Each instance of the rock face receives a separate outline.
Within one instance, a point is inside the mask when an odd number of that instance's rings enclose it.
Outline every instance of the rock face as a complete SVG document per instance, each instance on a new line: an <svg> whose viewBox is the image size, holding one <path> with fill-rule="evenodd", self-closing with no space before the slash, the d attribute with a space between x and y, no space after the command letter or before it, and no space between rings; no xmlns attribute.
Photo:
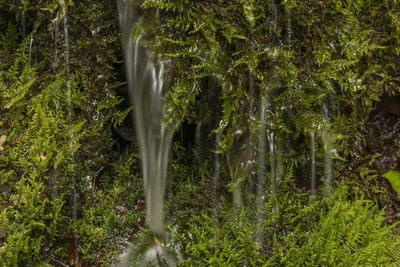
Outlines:
<svg viewBox="0 0 400 267"><path fill-rule="evenodd" d="M369 131L369 137L367 147L367 151L372 154L383 154L375 160L375 167L378 173L382 174L390 170L399 168L400 156L398 153L400 137L400 96L389 96L385 95L382 100L378 105L378 107L371 115L370 119L367 123Z"/></svg>

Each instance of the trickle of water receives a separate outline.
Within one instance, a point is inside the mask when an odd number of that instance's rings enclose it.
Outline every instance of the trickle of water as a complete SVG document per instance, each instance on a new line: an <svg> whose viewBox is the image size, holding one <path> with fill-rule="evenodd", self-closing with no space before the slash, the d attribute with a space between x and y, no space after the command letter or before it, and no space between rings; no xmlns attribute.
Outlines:
<svg viewBox="0 0 400 267"><path fill-rule="evenodd" d="M262 213L262 208L264 203L265 195L265 190L264 181L266 174L265 168L266 158L266 141L267 135L266 137L267 107L267 101L265 96L261 96L260 111L260 120L261 126L259 136L258 161L258 169L256 189L256 194L257 228L256 230L257 234L257 238L260 245L262 242L262 236L263 234L262 227L264 219Z"/></svg>
<svg viewBox="0 0 400 267"><path fill-rule="evenodd" d="M291 46L291 37L292 33L291 16L291 10L287 8L286 10L287 16L287 44L290 49Z"/></svg>
<svg viewBox="0 0 400 267"><path fill-rule="evenodd" d="M267 104L265 98L266 97L262 97L260 111L260 118L261 126L259 140L258 166L257 192L258 200L259 201L261 200L264 195L264 187L265 169L265 165L266 143L266 114ZM261 208L262 203L258 203L258 207Z"/></svg>
<svg viewBox="0 0 400 267"><path fill-rule="evenodd" d="M251 162L251 158L250 133L246 126L247 125L242 125L240 129L234 132L233 135L234 140L231 146L226 152L226 157L232 182L231 183L231 187L233 190L233 201L234 207L239 208L242 206L242 183L248 176L249 172L248 167Z"/></svg>
<svg viewBox="0 0 400 267"><path fill-rule="evenodd" d="M72 114L73 112L72 105L70 81L69 50L69 42L68 27L67 8L64 1L60 1L61 9L62 7L63 21L64 34L65 66L66 82L67 92L68 112L69 120L69 124L72 124ZM76 224L77 220L78 208L78 194L76 184L75 170L72 170L71 177L72 175L72 185L73 189L72 196L72 212L74 224ZM74 236L74 252L75 256L74 263L79 265L80 259L78 249L78 238ZM74 136L70 135L71 142L71 164L74 166L75 162L73 150L73 144Z"/></svg>
<svg viewBox="0 0 400 267"><path fill-rule="evenodd" d="M172 116L171 111L165 97L170 87L165 84L167 72L165 67L168 62L158 61L152 58L152 52L148 49L142 46L146 33L141 30L139 23L143 18L139 15L139 9L133 6L133 1L127 1L119 0L118 4L119 16L122 33L122 40L124 52L127 77L131 99L134 106L134 114L136 130L137 135L142 158L141 162L144 181L144 189L148 222L150 232L157 235L163 235L165 230L163 218L164 197L169 151L173 133L180 122L182 118Z"/></svg>
<svg viewBox="0 0 400 267"><path fill-rule="evenodd" d="M59 25L59 21L57 18L54 22L54 45L55 49L54 54L54 59L53 68L56 72L57 69L58 63L58 35Z"/></svg>
<svg viewBox="0 0 400 267"><path fill-rule="evenodd" d="M333 140L332 135L329 130L330 129L324 129L322 132L322 139L324 147L325 154L324 161L324 185L325 183L324 189L325 195L329 195L331 191L332 183L332 158ZM328 107L326 102L324 102L322 106L322 113L325 126L329 124L329 112Z"/></svg>
<svg viewBox="0 0 400 267"><path fill-rule="evenodd" d="M195 147L196 151L200 154L201 146L201 129L202 123L200 122L196 125L195 140Z"/></svg>
<svg viewBox="0 0 400 267"><path fill-rule="evenodd" d="M257 143L257 138L259 137L255 135L251 127L250 128L250 148L249 146L250 152L250 159L251 163L249 164L248 173L249 177L248 182L249 180L248 187L248 192L252 193L252 194L256 195L257 186L256 183L257 183L256 178L257 180L256 172L253 167L257 160L255 151L254 143ZM249 124L252 124L255 120L255 100L256 98L254 94L254 76L249 69L249 109L250 107L249 114Z"/></svg>
<svg viewBox="0 0 400 267"><path fill-rule="evenodd" d="M315 193L316 187L316 183L315 164L315 132L313 131L310 132L311 144L311 194L314 195Z"/></svg>
<svg viewBox="0 0 400 267"><path fill-rule="evenodd" d="M202 121L198 122L196 126L195 137L195 151L197 158L195 162L194 163L196 167L197 165L198 177L200 177L200 171L202 159L202 155L201 138L201 131Z"/></svg>
<svg viewBox="0 0 400 267"><path fill-rule="evenodd" d="M220 142L223 132L222 130L221 130L217 132L215 136L215 144L214 163L213 183L214 189L214 194L215 198L214 202L214 207L217 207L217 189L220 178L220 155L221 154L217 153L220 149Z"/></svg>
<svg viewBox="0 0 400 267"><path fill-rule="evenodd" d="M272 203L272 213L276 215L280 214L279 213L278 198L277 187L277 163L276 142L276 136L274 132L275 131L269 131L268 134L270 153L271 178L271 183Z"/></svg>
<svg viewBox="0 0 400 267"><path fill-rule="evenodd" d="M68 27L68 23L66 10L66 6L64 5L62 5L63 9L64 17L63 15L64 32L64 36L65 54L65 64L66 70L67 84L68 84L70 75L69 62L69 44ZM68 85L68 95L70 99L71 96L71 90Z"/></svg>
<svg viewBox="0 0 400 267"><path fill-rule="evenodd" d="M29 48L29 54L28 65L29 69L31 69L31 65L32 51L33 38L33 34L31 34Z"/></svg>
<svg viewBox="0 0 400 267"><path fill-rule="evenodd" d="M272 30L275 34L276 31L278 18L278 14L277 3L276 5L275 0L271 0L271 10L270 10L272 14L272 22L271 20L272 26Z"/></svg>
<svg viewBox="0 0 400 267"><path fill-rule="evenodd" d="M27 35L26 32L26 18L25 11L22 11L22 16L21 23L23 38L25 39ZM23 6L25 5L25 1L23 1Z"/></svg>

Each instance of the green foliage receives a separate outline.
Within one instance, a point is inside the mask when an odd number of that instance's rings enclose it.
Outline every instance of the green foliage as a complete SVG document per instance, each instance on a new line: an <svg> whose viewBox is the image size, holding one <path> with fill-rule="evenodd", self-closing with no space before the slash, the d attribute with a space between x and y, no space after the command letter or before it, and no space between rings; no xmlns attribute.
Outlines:
<svg viewBox="0 0 400 267"><path fill-rule="evenodd" d="M254 225L245 219L245 213L237 214L232 214L230 210L224 219L228 221L221 223L215 218L203 214L199 216L193 216L191 220L186 222L188 230L182 233L179 239L181 243L187 258L185 262L182 266L191 266L195 265L208 266L219 266L223 265L238 266L253 266L260 265L262 262L260 253L258 249L258 245L254 231Z"/></svg>
<svg viewBox="0 0 400 267"><path fill-rule="evenodd" d="M399 250L400 240L398 235L394 235L393 226L384 225L383 211L378 211L376 206L370 201L362 199L357 199L353 201L347 200L348 190L342 187L335 192L335 196L330 201L331 206L327 212L322 210L319 213L320 221L313 221L305 243L301 246L292 246L280 262L286 266L297 266L299 262L306 265L319 266L329 265L338 266L361 265L384 265L393 264L399 261L400 257Z"/></svg>
<svg viewBox="0 0 400 267"><path fill-rule="evenodd" d="M176 226L174 245L180 248L186 260L183 265L245 266L272 265L385 265L398 261L399 242L391 227L385 226L382 212L365 199L345 199L350 192L340 188L330 200L320 201L321 196L308 197L306 193L309 174L310 148L309 133L316 133L316 177L322 177L324 150L324 132L332 138L337 177L345 177L353 192L365 192L365 198L381 200L388 194L381 188L378 172L373 169L377 155L370 155L365 123L383 94L399 94L397 66L400 49L400 6L397 0L373 1L296 1L233 0L229 1L145 0L134 4L143 8L144 21L156 24L147 43L158 56L170 62L171 82L169 116L203 123L203 135L223 131L219 152L222 159L220 181L213 181L211 156L196 159L198 169L193 169L194 156L182 146L174 146L165 217ZM131 108L114 90L122 91L124 80L119 76L121 61L116 5L113 1L0 0L0 166L0 266L32 266L55 264L54 259L70 264L109 266L114 262L126 242L143 225L142 188L139 173L137 149L119 140L113 129L126 126ZM232 198L226 187L242 182L245 189L253 178L247 171L257 155L258 135L263 127L259 118L264 108L267 118L266 131L276 133L282 167L277 196L268 197L263 207L254 207L252 193L242 193L250 208L246 211L233 212L228 204ZM385 174L395 191L399 191L397 172ZM276 198L281 212L278 216L271 211ZM229 177L227 162L233 165L231 175L240 178ZM268 176L271 163L263 162ZM69 36L68 54L65 43L66 31ZM321 114L321 106L326 106L328 112ZM63 18L67 18L68 26L64 29ZM256 215L261 210L262 224ZM234 166L245 166L236 172ZM71 69L67 78L66 64Z"/></svg>
<svg viewBox="0 0 400 267"><path fill-rule="evenodd" d="M400 173L399 171L391 170L390 171L386 173L383 175L390 183L392 187L396 192L400 194Z"/></svg>
<svg viewBox="0 0 400 267"><path fill-rule="evenodd" d="M103 67L98 64L85 66L84 61L70 56L70 74L67 78L59 64L67 59L61 49L60 36L51 35L48 30L57 24L48 16L44 20L42 12L54 12L47 0L30 6L25 18L27 30L33 30L24 40L12 20L7 24L0 23L0 27L5 29L0 35L0 44L0 134L1 138L0 167L0 266L45 266L59 262L72 263L77 257L81 263L109 265L122 248L123 242L136 227L141 213L127 214L128 207L133 210L141 191L140 179L131 175L138 172L135 149L130 149L129 157L112 158L111 150L113 143L111 130L114 124L120 124L128 114L129 110L114 112L122 99L114 96L112 88L117 85L111 65L116 61L115 52L110 47L106 50L93 45L89 48L95 50ZM85 16L81 20L100 21L109 14L97 9L92 9L91 17ZM16 12L12 2L1 3L0 11L10 5L8 12ZM113 15L110 21L101 25L106 28L117 27ZM68 6L71 18L79 11L73 6ZM54 54L48 48L59 49L57 61L53 62ZM84 54L81 49L90 49L73 46L78 56ZM106 40L108 45L117 43L111 36ZM71 30L69 35L73 38L78 34ZM79 247L74 248L74 240L78 241ZM49 36L59 40L55 43ZM79 37L81 42L89 39ZM103 201L103 206L95 206ZM103 217L105 210L109 216ZM34 42L30 45L31 35Z"/></svg>
<svg viewBox="0 0 400 267"><path fill-rule="evenodd" d="M176 239L170 246L178 245L185 260L180 266L220 266L226 264L233 266L296 266L300 263L313 266L338 265L348 266L354 263L358 265L386 265L393 264L399 261L399 253L400 239L394 230L395 225L389 226L385 224L383 214L373 202L366 200L354 193L349 192L349 187L341 182L330 198L319 200L315 197L310 199L304 194L299 193L293 194L293 181L287 179L286 186L281 186L279 191L281 215L277 216L273 214L272 209L273 202L271 198L267 200L262 209L262 214L257 214L253 210L241 211L232 209L231 205L222 199L218 200L222 207L209 205L208 208L200 208L202 203L192 203L184 202L185 212L177 213L172 217ZM171 203L182 199L188 201L195 197L196 192L206 194L209 189L207 184L193 182L180 186L176 194L179 200L172 199ZM199 188L193 189L194 184ZM174 209L180 208L173 205Z"/></svg>

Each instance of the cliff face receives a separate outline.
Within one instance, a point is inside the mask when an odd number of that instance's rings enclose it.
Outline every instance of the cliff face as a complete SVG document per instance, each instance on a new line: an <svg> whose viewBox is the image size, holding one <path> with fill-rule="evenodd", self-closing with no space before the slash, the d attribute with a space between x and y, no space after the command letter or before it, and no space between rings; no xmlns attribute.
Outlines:
<svg viewBox="0 0 400 267"><path fill-rule="evenodd" d="M334 182L344 180L351 189L346 194L351 199L363 194L368 199L376 199L380 208L387 207L385 217L391 223L398 220L398 196L382 176L388 171L399 169L399 88L400 6L396 0L378 1L213 1L131 1L133 7L141 6L143 17L142 29L150 36L146 43L157 56L168 62L172 83L169 95L172 113L185 118L174 139L169 174L166 209L168 220L179 225L178 242L187 257L202 263L201 258L213 259L210 255L223 255L215 262L227 260L232 253L237 265L252 264L256 256L277 263L282 254L289 257L298 244L309 244L312 220L319 221L318 215L309 215L308 199L311 183L311 132L315 138L315 166L318 189L323 184L326 153L326 132L330 137ZM125 82L116 2L107 0L53 1L9 0L0 3L0 266L25 266L42 264L110 265L145 222L138 152ZM230 214L231 191L240 181L242 204L250 209L246 216ZM259 175L265 184L265 205L258 209L253 206ZM275 203L271 204L270 173L277 175ZM276 155L271 157L268 137L275 135ZM263 210L264 225L256 227L256 210ZM232 181L228 168L241 171L239 181ZM271 205L278 205L281 210L280 219L271 214ZM314 204L330 220L324 203ZM203 223L209 222L219 231L214 240L212 230ZM219 152L220 163L214 163L215 149ZM293 239L287 240L285 233L295 233ZM216 135L222 135L219 144L215 145ZM240 252L243 247L248 248L245 256ZM220 179L214 182L217 171Z"/></svg>

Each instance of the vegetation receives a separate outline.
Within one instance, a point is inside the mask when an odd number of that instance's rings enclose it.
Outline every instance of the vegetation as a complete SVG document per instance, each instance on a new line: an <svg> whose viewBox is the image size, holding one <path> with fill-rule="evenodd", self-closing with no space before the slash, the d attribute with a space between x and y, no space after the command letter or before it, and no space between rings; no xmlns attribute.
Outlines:
<svg viewBox="0 0 400 267"><path fill-rule="evenodd" d="M147 46L164 60L168 60L173 78L170 97L173 112L185 117L175 136L170 159L165 211L171 239L157 242L180 252L183 266L256 266L387 265L400 261L398 228L399 194L400 125L398 121L400 114L400 6L397 0L320 1L208 0L190 1L186 0L132 1L133 6L143 10L143 29L148 31ZM139 163L140 157L130 115L131 107L125 82L116 2L110 1L0 0L0 266L108 266L116 262L129 243L138 244L145 232L145 207ZM312 156L310 135L315 135L317 193L311 196ZM325 194L323 188L328 179L326 154L333 157L332 194ZM260 178L264 187L262 204L257 196L261 189Z"/></svg>

